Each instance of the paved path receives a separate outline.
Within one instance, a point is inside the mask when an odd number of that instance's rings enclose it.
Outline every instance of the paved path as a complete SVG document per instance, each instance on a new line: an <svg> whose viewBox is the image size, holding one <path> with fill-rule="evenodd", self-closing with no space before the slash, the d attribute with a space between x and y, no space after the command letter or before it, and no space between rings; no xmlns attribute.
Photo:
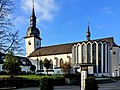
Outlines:
<svg viewBox="0 0 120 90"><path fill-rule="evenodd" d="M97 85L99 86L99 90L120 90L120 81L118 81L114 83L101 84Z"/></svg>
<svg viewBox="0 0 120 90"><path fill-rule="evenodd" d="M80 86L54 86L54 90L80 90ZM16 90L40 90L39 87L33 87L29 88L25 88L15 89Z"/></svg>
<svg viewBox="0 0 120 90"><path fill-rule="evenodd" d="M99 86L99 90L120 90L120 81L118 81L114 83L101 84L97 85ZM54 86L54 90L80 90L80 86ZM26 88L22 89L24 88L16 89L14 90L40 90L39 87L32 87L30 88Z"/></svg>

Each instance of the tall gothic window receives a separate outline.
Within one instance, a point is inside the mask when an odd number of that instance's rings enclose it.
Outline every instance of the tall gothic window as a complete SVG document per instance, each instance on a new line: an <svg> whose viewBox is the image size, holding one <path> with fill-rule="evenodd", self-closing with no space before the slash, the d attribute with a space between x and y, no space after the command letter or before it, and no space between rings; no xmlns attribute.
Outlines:
<svg viewBox="0 0 120 90"><path fill-rule="evenodd" d="M92 55L93 61L91 61L95 64L94 69L94 73L96 73L96 44L95 42L92 46Z"/></svg>
<svg viewBox="0 0 120 90"><path fill-rule="evenodd" d="M51 58L50 61L50 65L51 63L50 69L53 69L53 62Z"/></svg>
<svg viewBox="0 0 120 90"><path fill-rule="evenodd" d="M91 63L91 47L90 42L87 46L87 63Z"/></svg>
<svg viewBox="0 0 120 90"><path fill-rule="evenodd" d="M55 67L58 67L58 59L59 58L55 57Z"/></svg>
<svg viewBox="0 0 120 90"><path fill-rule="evenodd" d="M76 59L77 55L76 50L77 52L77 46L74 46L74 63L76 63Z"/></svg>
<svg viewBox="0 0 120 90"><path fill-rule="evenodd" d="M78 61L79 59L79 48L80 46L78 44L77 49L76 55L77 53L76 59L76 63L80 62Z"/></svg>
<svg viewBox="0 0 120 90"><path fill-rule="evenodd" d="M98 73L101 73L101 43L99 43L98 46Z"/></svg>
<svg viewBox="0 0 120 90"><path fill-rule="evenodd" d="M107 45L107 72L108 74L108 70L109 66L108 64L109 56L109 45Z"/></svg>
<svg viewBox="0 0 120 90"><path fill-rule="evenodd" d="M86 55L86 51L84 43L82 46L82 63L86 63L85 57Z"/></svg>
<svg viewBox="0 0 120 90"><path fill-rule="evenodd" d="M61 67L63 63L63 59L61 57L60 62L60 67Z"/></svg>
<svg viewBox="0 0 120 90"><path fill-rule="evenodd" d="M105 50L106 52L105 47L106 44L104 42L103 47L103 73L105 73Z"/></svg>
<svg viewBox="0 0 120 90"><path fill-rule="evenodd" d="M41 59L40 62L40 70L43 69L43 63Z"/></svg>

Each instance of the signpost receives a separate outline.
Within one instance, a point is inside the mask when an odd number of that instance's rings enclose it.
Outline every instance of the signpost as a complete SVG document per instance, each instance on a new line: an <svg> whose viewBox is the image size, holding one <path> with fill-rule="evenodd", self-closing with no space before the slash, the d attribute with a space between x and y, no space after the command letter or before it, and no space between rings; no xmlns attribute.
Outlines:
<svg viewBox="0 0 120 90"><path fill-rule="evenodd" d="M81 90L85 90L85 80L87 77L87 71L81 71Z"/></svg>

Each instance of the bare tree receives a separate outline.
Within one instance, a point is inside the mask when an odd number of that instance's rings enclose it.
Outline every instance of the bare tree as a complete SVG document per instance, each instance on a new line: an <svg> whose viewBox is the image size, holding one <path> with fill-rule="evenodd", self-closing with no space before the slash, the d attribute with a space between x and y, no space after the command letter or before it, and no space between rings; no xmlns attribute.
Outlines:
<svg viewBox="0 0 120 90"><path fill-rule="evenodd" d="M65 74L69 74L70 72L71 66L69 62L66 62L61 64L61 68Z"/></svg>
<svg viewBox="0 0 120 90"><path fill-rule="evenodd" d="M19 34L19 32L18 31L12 32L11 27L14 26L12 22L12 19L10 18L10 14L11 16L14 10L14 5L13 0L0 0L0 52L5 53L6 53L10 50L14 51L18 51L16 52L19 53L23 50L21 47L22 43L21 42L22 39L20 39Z"/></svg>

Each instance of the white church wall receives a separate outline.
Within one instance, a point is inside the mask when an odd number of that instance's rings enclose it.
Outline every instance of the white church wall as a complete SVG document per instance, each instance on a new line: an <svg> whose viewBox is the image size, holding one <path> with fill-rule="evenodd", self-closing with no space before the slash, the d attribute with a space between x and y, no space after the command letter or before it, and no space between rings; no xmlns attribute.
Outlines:
<svg viewBox="0 0 120 90"><path fill-rule="evenodd" d="M26 38L26 56L29 56L31 52L32 53L35 49L34 42L34 37L30 37L32 38ZM31 45L29 45L30 42Z"/></svg>
<svg viewBox="0 0 120 90"><path fill-rule="evenodd" d="M119 74L119 47L113 47L113 49L111 51L111 66L112 64L111 68L112 72L112 76L120 75Z"/></svg>
<svg viewBox="0 0 120 90"><path fill-rule="evenodd" d="M58 66L56 67L60 67L60 59L63 59L64 64L65 62L69 62L70 60L71 58L72 60L72 53L68 53L70 54L65 54L51 55L45 56L31 57L29 58L33 65L35 65L37 67L37 57L39 61L42 60L43 62L46 57L48 60L52 60L53 62L53 67L54 71L58 73L58 71L61 75L61 69L54 69L56 66L56 59L55 58L59 59L58 60ZM39 67L38 65L38 69L39 71ZM37 70L37 68L35 69ZM45 68L44 69L45 71Z"/></svg>

